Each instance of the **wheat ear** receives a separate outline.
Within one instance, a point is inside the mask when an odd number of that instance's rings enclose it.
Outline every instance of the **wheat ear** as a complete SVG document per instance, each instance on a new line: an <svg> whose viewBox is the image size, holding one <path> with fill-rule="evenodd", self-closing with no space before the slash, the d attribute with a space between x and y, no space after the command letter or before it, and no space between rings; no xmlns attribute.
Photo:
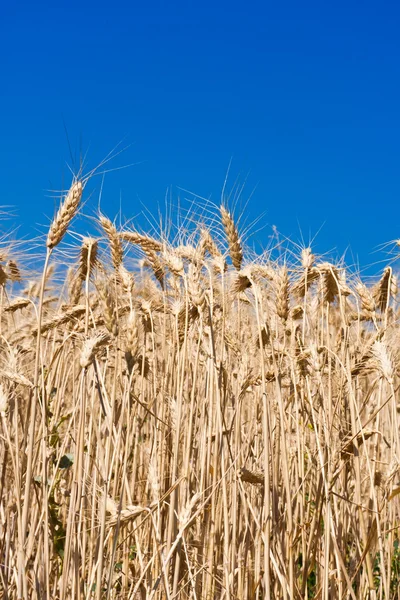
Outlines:
<svg viewBox="0 0 400 600"><path fill-rule="evenodd" d="M11 281L21 281L21 274L19 268L15 260L9 260L6 266L7 268L8 276Z"/></svg>
<svg viewBox="0 0 400 600"><path fill-rule="evenodd" d="M229 250L233 266L239 271L240 271L243 258L243 253L240 241L238 230L234 222L232 217L225 207L221 205L220 209L222 222L224 227L229 246Z"/></svg>
<svg viewBox="0 0 400 600"><path fill-rule="evenodd" d="M217 257L221 255L221 254L209 231L203 228L200 231L199 254L203 256L207 252L213 257Z"/></svg>
<svg viewBox="0 0 400 600"><path fill-rule="evenodd" d="M150 250L154 252L158 252L162 250L162 244L156 240L148 236L143 235L133 231L123 231L119 233L121 239L133 244L141 246L144 251Z"/></svg>
<svg viewBox="0 0 400 600"><path fill-rule="evenodd" d="M110 245L112 262L115 269L117 271L122 263L123 257L123 251L121 241L117 230L111 220L104 216L100 216L100 222L108 238Z"/></svg>
<svg viewBox="0 0 400 600"><path fill-rule="evenodd" d="M80 250L78 271L72 282L70 294L71 304L76 304L79 300L81 293L82 284L86 281L87 278L90 278L97 263L98 247L98 241L90 237L85 237Z"/></svg>
<svg viewBox="0 0 400 600"><path fill-rule="evenodd" d="M48 249L52 249L60 243L77 211L82 196L83 186L82 181L76 179L73 183L58 211L58 212L51 225L49 230L46 244Z"/></svg>
<svg viewBox="0 0 400 600"><path fill-rule="evenodd" d="M283 266L278 272L277 282L276 297L276 310L278 315L283 321L287 320L289 312L289 283L288 272L286 266Z"/></svg>
<svg viewBox="0 0 400 600"><path fill-rule="evenodd" d="M84 342L81 354L80 360L80 364L82 368L87 368L91 364L99 350L110 342L110 336L106 333L103 332L95 334Z"/></svg>

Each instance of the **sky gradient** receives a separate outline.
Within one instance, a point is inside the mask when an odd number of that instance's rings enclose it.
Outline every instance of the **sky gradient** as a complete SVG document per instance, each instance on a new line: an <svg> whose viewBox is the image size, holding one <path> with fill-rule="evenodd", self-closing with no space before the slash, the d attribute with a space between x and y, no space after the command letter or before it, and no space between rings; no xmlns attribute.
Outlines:
<svg viewBox="0 0 400 600"><path fill-rule="evenodd" d="M112 219L120 213L144 227L143 218L137 216L145 206L151 213L163 208L166 195L186 207L187 189L218 204L229 163L228 191L237 181L245 186L236 207L244 228L262 213L261 221L251 229L250 243L267 245L272 225L296 242L314 240L315 250L339 256L346 252L347 261L363 268L387 257L377 250L381 244L400 237L399 216L400 166L400 70L399 5L393 2L335 3L306 2L261 3L142 3L115 2L106 4L73 1L68 3L22 3L4 6L0 27L2 91L0 95L0 161L1 205L14 206L21 235L28 236L43 232L57 205L50 191L68 187L71 177L66 163L79 165L79 156L84 154L89 169L97 165L120 141L127 149L110 163L109 168L135 165L106 174L100 208ZM85 214L96 213L102 177L91 180Z"/></svg>

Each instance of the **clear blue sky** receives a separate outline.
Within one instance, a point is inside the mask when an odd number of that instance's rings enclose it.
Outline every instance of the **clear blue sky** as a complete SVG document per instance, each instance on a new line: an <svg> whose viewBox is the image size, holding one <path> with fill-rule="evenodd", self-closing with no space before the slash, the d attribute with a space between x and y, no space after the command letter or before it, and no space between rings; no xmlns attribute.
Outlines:
<svg viewBox="0 0 400 600"><path fill-rule="evenodd" d="M121 139L131 147L111 164L116 167L134 162L138 165L106 175L101 208L112 218L122 209L127 219L141 212L141 203L153 211L163 202L168 188L174 199L186 197L181 187L218 201L228 164L232 160L230 183L248 180L242 198L242 207L255 188L247 208L246 220L249 224L260 212L265 213L261 223L266 227L253 237L267 241L272 224L296 241L317 233L316 250L323 252L335 248L339 255L350 245L349 262L358 259L362 267L384 257L373 252L379 244L400 237L399 201L400 181L400 7L396 2L222 2L24 2L3 4L0 31L1 63L0 204L15 206L23 235L39 231L53 214L55 203L46 191L68 185L70 179L66 164L71 162L65 125L74 154L87 153L88 166L95 166ZM84 209L88 214L95 212L101 178L92 181L93 195Z"/></svg>

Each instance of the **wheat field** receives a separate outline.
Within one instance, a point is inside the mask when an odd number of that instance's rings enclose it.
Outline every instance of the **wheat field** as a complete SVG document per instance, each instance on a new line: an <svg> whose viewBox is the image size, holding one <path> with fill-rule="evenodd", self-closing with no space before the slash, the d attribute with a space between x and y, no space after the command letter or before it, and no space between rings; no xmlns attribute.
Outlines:
<svg viewBox="0 0 400 600"><path fill-rule="evenodd" d="M4 239L1 258L0 481L0 594L3 599L140 599L246 600L277 599L388 599L400 597L399 499L400 483L399 391L400 337L396 276L391 264L368 286L342 263L329 262L306 247L275 256L268 250L257 256L248 249L229 205L218 206L209 220L200 218L191 229L170 238L161 230L150 235L133 227L120 227L100 213L95 237L75 237L72 251L69 232L85 195L85 182L77 177L66 194L43 242L43 274L34 278ZM64 277L58 276L67 239L75 262Z"/></svg>

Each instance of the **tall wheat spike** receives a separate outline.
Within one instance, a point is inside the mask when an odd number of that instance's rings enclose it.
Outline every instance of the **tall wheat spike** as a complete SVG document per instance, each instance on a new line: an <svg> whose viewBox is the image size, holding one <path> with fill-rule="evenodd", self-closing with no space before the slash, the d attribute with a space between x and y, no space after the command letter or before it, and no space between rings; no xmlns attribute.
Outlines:
<svg viewBox="0 0 400 600"><path fill-rule="evenodd" d="M112 262L115 270L117 271L121 265L123 260L123 251L119 235L115 226L106 216L100 215L100 222L108 238L110 245Z"/></svg>
<svg viewBox="0 0 400 600"><path fill-rule="evenodd" d="M79 300L81 293L82 284L87 280L91 278L98 261L98 240L90 237L85 237L83 240L79 255L79 259L78 270L71 282L70 294L69 294L71 303L76 304Z"/></svg>
<svg viewBox="0 0 400 600"><path fill-rule="evenodd" d="M243 253L239 235L238 230L231 215L225 207L221 205L220 209L222 221L225 231L228 242L230 255L231 257L232 263L237 270L240 271L243 259Z"/></svg>
<svg viewBox="0 0 400 600"><path fill-rule="evenodd" d="M83 185L82 181L77 180L73 182L52 223L49 230L46 244L49 249L52 249L60 243L77 211L82 197Z"/></svg>
<svg viewBox="0 0 400 600"><path fill-rule="evenodd" d="M163 249L162 243L154 239L149 236L143 235L133 231L121 231L119 234L121 239L131 243L137 245L141 246L145 251L150 250L154 252L159 252Z"/></svg>

